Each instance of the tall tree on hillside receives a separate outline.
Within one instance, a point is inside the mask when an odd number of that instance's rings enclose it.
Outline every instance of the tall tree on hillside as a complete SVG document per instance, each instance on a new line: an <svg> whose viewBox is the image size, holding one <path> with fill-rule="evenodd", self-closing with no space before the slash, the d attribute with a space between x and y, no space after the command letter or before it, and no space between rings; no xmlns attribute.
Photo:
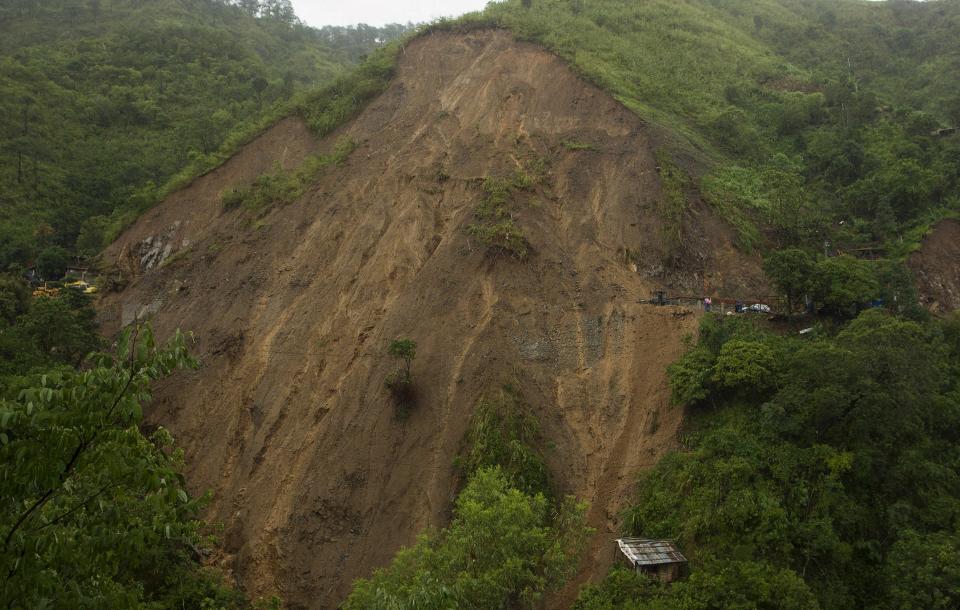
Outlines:
<svg viewBox="0 0 960 610"><path fill-rule="evenodd" d="M264 0L261 10L261 15L274 20L289 24L295 23L297 19L293 8L291 0Z"/></svg>
<svg viewBox="0 0 960 610"><path fill-rule="evenodd" d="M24 95L20 101L22 122L22 126L19 138L16 145L17 149L17 184L23 183L24 163L24 157L30 147L30 128L32 109L35 102L32 97Z"/></svg>
<svg viewBox="0 0 960 610"><path fill-rule="evenodd" d="M237 0L236 5L248 14L255 17L260 14L261 8L260 0Z"/></svg>
<svg viewBox="0 0 960 610"><path fill-rule="evenodd" d="M251 84L256 96L257 101L258 111L262 110L262 96L268 85L268 81L261 76L257 76L252 79Z"/></svg>

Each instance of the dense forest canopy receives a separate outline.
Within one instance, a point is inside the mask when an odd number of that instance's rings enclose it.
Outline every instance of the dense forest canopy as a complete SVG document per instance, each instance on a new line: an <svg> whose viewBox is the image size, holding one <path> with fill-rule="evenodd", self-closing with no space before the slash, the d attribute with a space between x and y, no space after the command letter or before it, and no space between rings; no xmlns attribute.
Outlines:
<svg viewBox="0 0 960 610"><path fill-rule="evenodd" d="M128 222L154 201L163 185L186 166L218 151L231 133L254 129L266 115L275 116L295 92L324 85L374 48L403 33L404 26L311 29L300 24L287 1L225 3L211 0L122 0L98 1L63 0L44 2L21 1L0 6L0 269L32 264L45 249L61 248L73 257L94 255Z"/></svg>

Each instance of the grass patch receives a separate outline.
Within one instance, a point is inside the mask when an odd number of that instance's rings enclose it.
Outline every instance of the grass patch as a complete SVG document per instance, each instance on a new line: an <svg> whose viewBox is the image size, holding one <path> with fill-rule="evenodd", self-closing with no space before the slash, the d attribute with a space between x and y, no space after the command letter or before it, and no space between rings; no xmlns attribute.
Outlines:
<svg viewBox="0 0 960 610"><path fill-rule="evenodd" d="M701 187L704 198L724 220L736 230L738 246L747 252L752 252L760 246L762 237L756 225L747 214L746 209L766 211L769 207L759 173L749 168L731 166L719 170L703 178Z"/></svg>
<svg viewBox="0 0 960 610"><path fill-rule="evenodd" d="M564 148L569 151L596 151L597 147L593 144L574 141L568 140L563 140L561 143Z"/></svg>
<svg viewBox="0 0 960 610"><path fill-rule="evenodd" d="M221 194L221 200L224 210L231 210L242 206L262 213L277 205L285 205L293 202L300 198L309 186L315 182L326 168L343 163L354 149L356 145L352 140L344 139L338 141L332 153L327 155L314 155L307 157L299 168L293 171L283 170L277 163L273 173L260 175L249 188L233 188Z"/></svg>
<svg viewBox="0 0 960 610"><path fill-rule="evenodd" d="M160 263L159 268L165 268L177 265L186 261L187 257L193 252L193 246L188 246L169 256Z"/></svg>
<svg viewBox="0 0 960 610"><path fill-rule="evenodd" d="M663 237L669 249L678 248L681 242L683 216L688 206L685 191L689 183L689 177L667 154L659 150L656 154L662 190L662 197L660 203L660 213L663 224Z"/></svg>
<svg viewBox="0 0 960 610"><path fill-rule="evenodd" d="M486 177L481 185L485 194L475 211L475 217L478 222L468 225L466 229L467 234L475 238L490 251L499 254L505 254L522 261L529 255L529 244L522 230L515 222L510 207L513 202L513 195L516 190L532 190L536 179L519 167L509 178L493 177Z"/></svg>
<svg viewBox="0 0 960 610"><path fill-rule="evenodd" d="M476 238L485 246L496 253L509 255L521 261L525 260L529 254L529 245L522 231L511 218L492 224L472 224L467 227L467 233L471 236Z"/></svg>

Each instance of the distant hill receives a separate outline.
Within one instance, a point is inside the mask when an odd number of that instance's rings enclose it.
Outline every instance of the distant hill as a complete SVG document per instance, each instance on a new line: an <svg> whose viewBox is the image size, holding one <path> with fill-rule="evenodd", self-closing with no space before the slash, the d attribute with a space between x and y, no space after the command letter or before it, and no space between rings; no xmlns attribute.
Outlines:
<svg viewBox="0 0 960 610"><path fill-rule="evenodd" d="M22 1L0 5L0 244L0 269L31 261L46 248L63 248L66 254L95 254L141 209L155 200L157 189L185 166L218 150L230 133L249 131L295 93L326 82L363 57L367 51L401 34L404 26L311 29L298 23L287 3L242 3L248 10L211 0L54 0L42 2Z"/></svg>

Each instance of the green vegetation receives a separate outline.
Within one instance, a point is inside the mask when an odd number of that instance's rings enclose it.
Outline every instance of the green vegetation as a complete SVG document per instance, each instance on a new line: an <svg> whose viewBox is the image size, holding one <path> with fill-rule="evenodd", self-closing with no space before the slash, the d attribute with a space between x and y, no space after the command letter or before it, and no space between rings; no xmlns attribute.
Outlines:
<svg viewBox="0 0 960 610"><path fill-rule="evenodd" d="M543 179L544 165L542 161L533 164L534 175L518 167L510 178L488 177L483 180L482 187L484 195L474 214L478 222L468 225L466 231L470 236L475 237L490 251L496 254L504 254L522 261L529 255L529 245L521 228L516 224L512 207L516 200L518 191L531 191L536 183Z"/></svg>
<svg viewBox="0 0 960 610"><path fill-rule="evenodd" d="M0 603L5 607L207 607L238 608L248 606L241 595L222 586L218 574L201 568L195 555L206 544L197 515L205 500L188 496L181 473L182 453L174 448L172 436L161 427L148 436L141 431L142 405L150 399L149 383L192 363L186 353L184 337L178 334L164 347L156 345L149 328L130 328L121 336L115 355L95 354L80 371L68 366L38 367L20 361L18 371L5 370L0 397L0 535L2 541ZM23 338L21 346L31 351L30 315L42 315L45 324L56 324L60 318L34 312L64 302L65 298L37 300L14 326L0 329L0 340L6 348L12 339ZM66 359L60 345L41 350L51 363ZM87 343L97 342L89 331ZM59 332L51 335L62 342Z"/></svg>
<svg viewBox="0 0 960 610"><path fill-rule="evenodd" d="M957 434L960 429L960 320L915 322L870 309L834 334L823 332L815 339L777 336L739 318L705 317L698 344L670 370L675 399L691 406L692 419L684 436L685 450L670 455L641 480L635 505L626 512L626 528L629 534L677 539L691 561L691 577L668 588L629 573L615 572L602 584L583 592L578 609L762 607L793 608L880 607L952 608L960 602L960 579L955 564L960 541L960 453Z"/></svg>
<svg viewBox="0 0 960 610"><path fill-rule="evenodd" d="M242 205L257 211L263 214L274 206L292 203L301 197L327 167L343 163L355 147L355 142L344 138L336 143L333 153L326 155L314 155L307 157L297 169L288 171L277 166L274 173L260 175L249 188L233 188L221 194L221 201L224 209L230 210Z"/></svg>
<svg viewBox="0 0 960 610"><path fill-rule="evenodd" d="M671 249L678 247L682 239L682 221L687 208L687 196L685 192L688 185L688 177L673 161L669 156L660 150L656 155L662 188L659 216L663 224L663 234L665 241Z"/></svg>
<svg viewBox="0 0 960 610"><path fill-rule="evenodd" d="M198 516L207 498L190 498L182 476L182 454L162 427L148 433L140 427L152 382L170 375L175 369L195 366L186 352L185 337L177 333L166 346L157 344L149 327L129 327L119 338L113 355L95 352L102 347L89 297L76 289L61 289L59 295L31 299L29 287L18 278L0 274L0 542L3 548L0 554L0 607L130 607L175 608L190 607L249 608L244 596L222 584L220 574L200 565L200 557L212 544Z"/></svg>
<svg viewBox="0 0 960 610"><path fill-rule="evenodd" d="M764 269L766 274L785 298L787 315L792 315L810 288L809 284L814 274L815 264L814 259L804 250L794 248L781 250L773 253L764 260Z"/></svg>
<svg viewBox="0 0 960 610"><path fill-rule="evenodd" d="M409 339L396 339L391 342L388 349L389 354L401 362L400 366L394 371L387 375L383 385L389 390L401 412L408 410L414 401L414 390L411 369L412 362L416 354L416 343Z"/></svg>
<svg viewBox="0 0 960 610"><path fill-rule="evenodd" d="M563 140L561 144L566 150L571 151L593 151L598 150L596 146L592 144L568 140Z"/></svg>
<svg viewBox="0 0 960 610"><path fill-rule="evenodd" d="M507 385L492 397L485 397L478 402L466 439L468 450L465 455L457 460L456 464L464 478L468 479L483 468L498 467L514 486L529 495L543 494L548 497L552 496L548 470L544 459L537 446L540 442L538 420L529 412L529 407L514 386Z"/></svg>
<svg viewBox="0 0 960 610"><path fill-rule="evenodd" d="M497 468L483 468L475 474L457 498L450 526L432 535L422 535L414 546L401 550L389 567L376 571L370 579L359 579L342 607L346 610L377 608L482 608L487 609L534 608L546 590L558 588L570 573L583 541L583 508L570 502L555 510L542 494L532 496L512 487L508 478Z"/></svg>
<svg viewBox="0 0 960 610"><path fill-rule="evenodd" d="M916 317L921 315L911 274L901 262L887 260L864 260L845 255L817 260L802 249L791 248L773 252L765 260L765 271L784 299L786 312L791 316L805 297L809 299L812 314L815 310L841 318L855 317L864 307L882 305L896 313Z"/></svg>
<svg viewBox="0 0 960 610"><path fill-rule="evenodd" d="M619 0L586 3L575 0L541 0L527 4L515 0L492 4L483 12L432 25L433 29L507 28L521 39L536 41L566 59L580 74L605 89L642 118L669 131L669 150L694 159L708 171L699 184L707 201L738 230L741 245L750 250L762 246L819 248L826 238L842 250L871 245L898 256L906 249L899 238L915 243L929 223L960 208L958 159L960 138L931 136L935 128L960 124L957 81L948 77L960 54L954 27L960 22L960 4L952 0L933 2L862 2L855 0L732 0L728 2L652 0L641 3ZM765 237L758 226L774 229Z"/></svg>
<svg viewBox="0 0 960 610"><path fill-rule="evenodd" d="M101 347L101 339L96 333L95 314L90 305L90 298L77 290L63 289L60 296L31 299L29 287L18 278L0 274L0 398L4 395L6 389L16 387L23 376L79 365L88 353Z"/></svg>
<svg viewBox="0 0 960 610"><path fill-rule="evenodd" d="M335 79L364 54L405 31L401 26L312 29L299 24L286 1L240 1L240 8L219 0L88 1L84 0L6 3L0 10L0 244L0 271L34 262L40 253L57 246L71 255L94 255L128 223L154 202L229 158L239 147L302 103L309 106L316 94L306 93Z"/></svg>
<svg viewBox="0 0 960 610"><path fill-rule="evenodd" d="M467 439L470 447L467 457L459 463L468 481L456 500L450 525L436 533L421 535L415 546L401 550L388 568L377 570L370 579L359 579L343 606L344 610L375 608L469 608L500 609L537 607L545 592L559 588L571 574L589 531L584 524L586 508L569 497L555 503L548 498L546 469L537 450L528 444L535 441L537 424L517 390L507 387L493 398L480 401Z"/></svg>

